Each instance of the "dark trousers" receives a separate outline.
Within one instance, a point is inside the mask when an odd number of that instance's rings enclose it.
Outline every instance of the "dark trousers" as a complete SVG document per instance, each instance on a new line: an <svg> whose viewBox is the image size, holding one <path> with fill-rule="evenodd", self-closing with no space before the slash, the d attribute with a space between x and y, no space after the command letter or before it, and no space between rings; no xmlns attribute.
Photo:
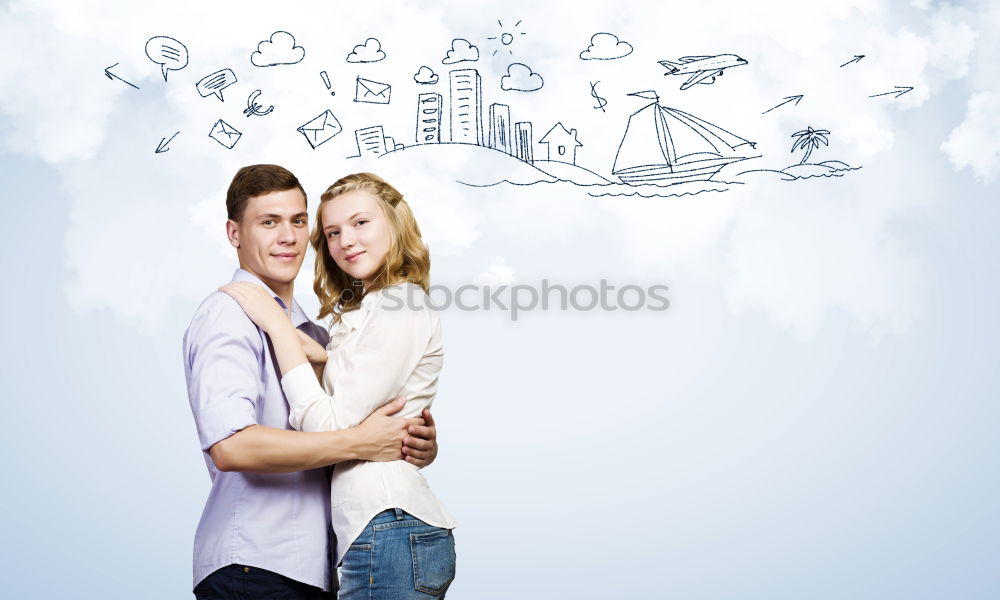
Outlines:
<svg viewBox="0 0 1000 600"><path fill-rule="evenodd" d="M336 594L297 581L267 570L237 564L233 564L215 571L196 586L194 590L195 597L200 600L335 600Z"/></svg>

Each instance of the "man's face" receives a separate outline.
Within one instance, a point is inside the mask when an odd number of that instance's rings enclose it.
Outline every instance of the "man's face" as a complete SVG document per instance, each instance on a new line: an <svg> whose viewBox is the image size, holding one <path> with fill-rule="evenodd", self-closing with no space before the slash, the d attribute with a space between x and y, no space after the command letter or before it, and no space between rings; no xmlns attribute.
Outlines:
<svg viewBox="0 0 1000 600"><path fill-rule="evenodd" d="M289 190L272 192L249 199L240 222L228 221L227 230L231 244L236 247L241 268L255 274L276 293L282 293L294 280L302 264L309 236L305 196L297 187Z"/></svg>

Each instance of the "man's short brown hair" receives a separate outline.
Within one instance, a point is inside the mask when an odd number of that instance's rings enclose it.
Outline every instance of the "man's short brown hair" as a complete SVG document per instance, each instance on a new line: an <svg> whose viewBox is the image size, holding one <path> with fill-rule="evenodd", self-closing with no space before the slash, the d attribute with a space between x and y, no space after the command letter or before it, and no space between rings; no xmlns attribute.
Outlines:
<svg viewBox="0 0 1000 600"><path fill-rule="evenodd" d="M283 191L298 188L306 199L306 194L299 181L294 174L280 166L272 164L259 164L242 167L235 175L228 189L226 202L228 218L238 223L242 218L247 202L250 198L267 194L272 192Z"/></svg>

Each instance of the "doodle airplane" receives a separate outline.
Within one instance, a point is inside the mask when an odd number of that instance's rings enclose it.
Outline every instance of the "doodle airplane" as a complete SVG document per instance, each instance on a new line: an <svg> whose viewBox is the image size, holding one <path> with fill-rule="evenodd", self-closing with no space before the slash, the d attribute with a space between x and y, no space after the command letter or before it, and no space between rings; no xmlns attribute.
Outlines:
<svg viewBox="0 0 1000 600"><path fill-rule="evenodd" d="M734 54L721 54L713 56L684 56L673 62L668 60L658 61L667 71L664 75L690 75L687 81L681 86L680 90L685 90L696 84L712 84L717 76L721 76L724 70L729 68L748 64L748 61Z"/></svg>

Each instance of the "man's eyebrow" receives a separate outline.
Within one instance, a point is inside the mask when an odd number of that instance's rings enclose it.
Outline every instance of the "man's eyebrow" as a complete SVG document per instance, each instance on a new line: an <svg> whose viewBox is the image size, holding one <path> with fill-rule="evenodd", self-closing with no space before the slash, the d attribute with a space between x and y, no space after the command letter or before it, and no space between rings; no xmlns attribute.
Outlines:
<svg viewBox="0 0 1000 600"><path fill-rule="evenodd" d="M257 219L280 219L284 216L279 214L273 213L267 213L256 216ZM304 211L291 216L290 218L308 217L308 213Z"/></svg>

